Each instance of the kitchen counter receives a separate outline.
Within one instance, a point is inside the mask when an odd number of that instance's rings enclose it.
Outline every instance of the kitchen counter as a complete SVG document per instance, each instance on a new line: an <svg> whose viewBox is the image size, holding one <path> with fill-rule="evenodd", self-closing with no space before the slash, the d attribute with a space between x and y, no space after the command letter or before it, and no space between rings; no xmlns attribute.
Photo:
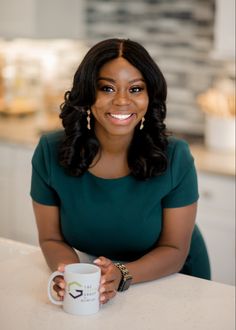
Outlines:
<svg viewBox="0 0 236 330"><path fill-rule="evenodd" d="M1 115L0 118L0 141L5 141L9 143L25 145L34 147L37 143L41 134L48 131L57 129L62 126L59 119L57 113L36 113L31 115L25 116L9 116L9 117Z"/></svg>
<svg viewBox="0 0 236 330"><path fill-rule="evenodd" d="M51 130L55 130L61 127L61 124L57 113L44 113L23 117L8 117L0 116L0 141L5 141L9 143L18 144L29 146L34 148L38 141L40 136L43 132L47 132ZM235 176L235 153L230 153L218 152L207 149L202 143L195 144L190 142L191 151L195 159L196 165L198 170L217 174Z"/></svg>
<svg viewBox="0 0 236 330"><path fill-rule="evenodd" d="M1 329L6 330L22 329L26 330L39 329L49 330L54 329L61 330L83 329L90 330L117 330L124 329L147 330L186 330L192 329L201 330L220 330L224 329L231 330L235 329L234 313L235 295L235 287L196 278L179 274L172 275L155 281L134 285L127 291L123 293L118 293L116 298L104 305L97 314L81 317L67 314L58 306L51 304L47 297L46 290L49 271L39 248L24 245L19 247L18 242L0 239L0 251L4 251L6 257L9 249L10 257L1 261L1 277L0 286L1 302L0 309ZM11 254L14 248L15 257Z"/></svg>
<svg viewBox="0 0 236 330"><path fill-rule="evenodd" d="M193 156L194 157L196 166L198 170L215 174L224 175L234 176L235 174L235 153L231 152L222 152L211 150L210 150L206 147L204 145L198 144L190 144L191 151Z"/></svg>

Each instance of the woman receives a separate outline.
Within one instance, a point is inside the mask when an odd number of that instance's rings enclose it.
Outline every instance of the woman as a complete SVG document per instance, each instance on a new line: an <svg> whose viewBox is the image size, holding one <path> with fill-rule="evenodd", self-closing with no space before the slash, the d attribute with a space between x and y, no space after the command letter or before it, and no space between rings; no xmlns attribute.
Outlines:
<svg viewBox="0 0 236 330"><path fill-rule="evenodd" d="M103 304L115 296L117 291L127 290L130 284L157 279L176 272L181 272L194 276L210 279L209 261L203 239L195 223L198 195L196 173L193 160L186 142L168 136L165 125L167 88L163 74L145 49L137 43L130 40L110 39L101 42L90 49L75 74L72 89L66 93L60 116L64 127L63 131L51 133L42 137L35 151L32 162L33 167L31 193L39 235L39 242L49 267L53 270L63 270L65 264L79 262L78 249L96 257L94 263L101 267L102 277L100 288L100 299ZM63 300L65 283L62 278L56 277L54 289ZM121 260L122 264L116 264L115 260Z"/></svg>

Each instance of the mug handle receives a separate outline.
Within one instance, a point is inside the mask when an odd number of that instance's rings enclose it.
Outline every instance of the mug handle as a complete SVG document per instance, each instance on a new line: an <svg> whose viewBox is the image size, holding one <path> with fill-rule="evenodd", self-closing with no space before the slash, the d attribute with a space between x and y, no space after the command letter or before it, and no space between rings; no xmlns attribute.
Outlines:
<svg viewBox="0 0 236 330"><path fill-rule="evenodd" d="M64 273L62 272L56 271L52 273L49 278L48 283L47 291L49 300L54 304L59 305L63 305L63 301L59 300L57 300L52 296L51 285L52 282L55 277L61 275L59 276L64 276Z"/></svg>

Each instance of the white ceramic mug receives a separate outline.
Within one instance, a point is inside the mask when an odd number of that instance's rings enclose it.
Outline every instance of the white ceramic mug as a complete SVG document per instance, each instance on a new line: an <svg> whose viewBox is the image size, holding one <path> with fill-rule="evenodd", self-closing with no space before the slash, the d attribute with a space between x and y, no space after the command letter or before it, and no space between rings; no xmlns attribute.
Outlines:
<svg viewBox="0 0 236 330"><path fill-rule="evenodd" d="M70 264L65 266L64 272L55 271L49 278L48 285L48 296L51 302L57 305L62 305L65 312L77 315L87 315L92 314L98 312L99 308L99 287L100 283L101 271L99 267L95 265L86 263L76 263L74 264ZM63 301L55 299L52 294L52 282L55 277L60 275L63 276L66 283L64 299Z"/></svg>

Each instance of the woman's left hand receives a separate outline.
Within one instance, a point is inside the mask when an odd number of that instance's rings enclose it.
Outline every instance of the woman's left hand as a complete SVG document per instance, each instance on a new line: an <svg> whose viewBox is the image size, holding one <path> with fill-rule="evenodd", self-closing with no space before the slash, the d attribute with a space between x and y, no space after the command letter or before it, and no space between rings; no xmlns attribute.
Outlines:
<svg viewBox="0 0 236 330"><path fill-rule="evenodd" d="M100 293L100 302L103 304L107 303L110 299L115 297L121 278L121 273L120 271L114 264L111 260L104 257L99 257L98 259L94 260L94 263L101 268L101 272Z"/></svg>

